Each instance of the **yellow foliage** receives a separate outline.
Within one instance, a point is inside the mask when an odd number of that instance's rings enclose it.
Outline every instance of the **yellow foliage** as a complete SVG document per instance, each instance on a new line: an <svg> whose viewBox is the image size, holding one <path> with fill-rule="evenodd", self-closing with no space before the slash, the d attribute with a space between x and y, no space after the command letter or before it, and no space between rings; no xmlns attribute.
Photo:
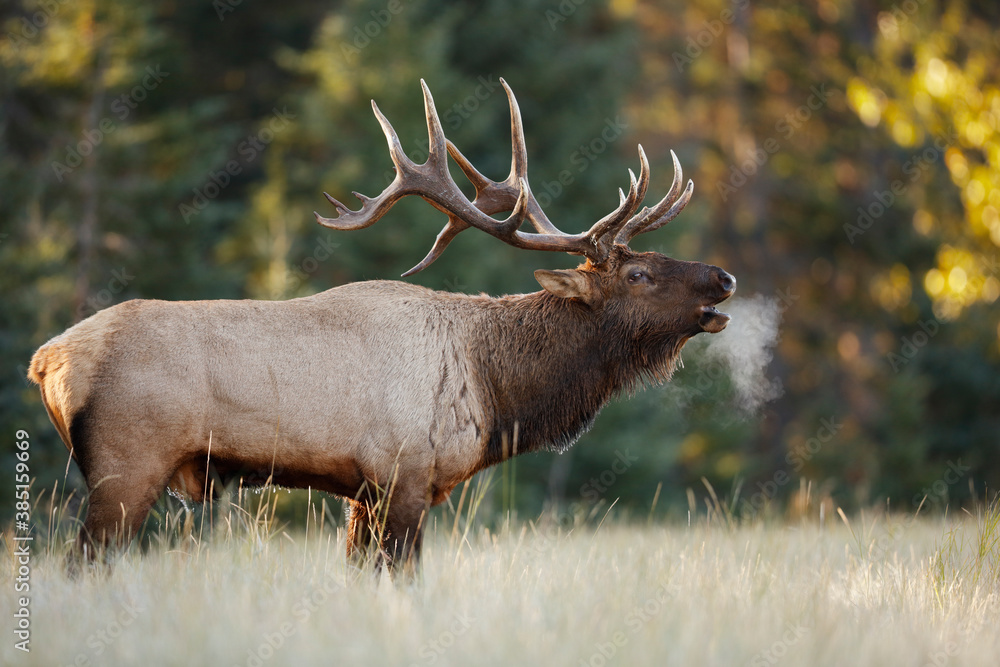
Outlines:
<svg viewBox="0 0 1000 667"><path fill-rule="evenodd" d="M883 107L885 103L885 95L880 90L872 88L862 78L854 77L849 81L847 89L847 98L851 107L868 127L876 127L881 119Z"/></svg>

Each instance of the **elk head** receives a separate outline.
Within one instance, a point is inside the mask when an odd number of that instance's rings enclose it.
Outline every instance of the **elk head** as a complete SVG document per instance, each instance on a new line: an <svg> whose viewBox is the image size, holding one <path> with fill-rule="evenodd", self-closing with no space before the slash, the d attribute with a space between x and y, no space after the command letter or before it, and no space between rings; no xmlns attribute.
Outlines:
<svg viewBox="0 0 1000 667"><path fill-rule="evenodd" d="M527 156L519 107L509 85L500 78L511 107L512 164L509 176L499 183L481 174L450 140L446 139L428 86L421 80L429 138L429 159L418 165L406 156L395 131L373 100L372 108L386 136L396 175L388 187L374 199L355 192L363 207L356 212L324 192L340 215L333 219L315 215L320 224L338 230L362 229L375 223L403 196L418 195L449 216L427 256L403 276L413 275L435 261L457 234L473 226L515 247L536 250L561 251L586 257L586 262L572 270L537 270L534 276L547 292L612 316L627 309L636 329L671 332L685 339L700 332L720 333L731 318L714 307L733 294L737 280L720 268L701 263L677 260L655 252L634 253L627 245L634 236L660 228L675 218L689 201L694 187L690 179L682 190L683 173L676 155L671 151L675 176L668 192L658 204L639 210L650 180L649 164L643 149L639 145L640 173L638 179L631 170L628 194L619 189L620 206L582 233L568 234L559 230L545 215L531 191L527 177ZM470 201L453 181L447 164L449 154L476 188L475 200ZM534 227L534 233L520 230L526 220ZM509 213L502 221L491 216Z"/></svg>

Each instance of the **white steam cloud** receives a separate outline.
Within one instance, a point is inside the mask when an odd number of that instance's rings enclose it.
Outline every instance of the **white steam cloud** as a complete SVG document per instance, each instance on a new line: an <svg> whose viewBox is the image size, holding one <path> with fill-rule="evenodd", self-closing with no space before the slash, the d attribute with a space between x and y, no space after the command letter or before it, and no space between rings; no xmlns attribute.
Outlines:
<svg viewBox="0 0 1000 667"><path fill-rule="evenodd" d="M779 338L782 308L777 298L769 298L758 294L743 298L734 298L719 306L719 310L730 313L732 320L723 332L712 335L701 335L694 339L690 356L695 357L694 364L688 364L688 372L693 372L693 376L685 379L686 392L704 393L725 374L729 377L734 394L733 399L736 407L747 417L756 415L763 405L783 395L783 387L779 378L767 379L766 370L773 357L773 349Z"/></svg>

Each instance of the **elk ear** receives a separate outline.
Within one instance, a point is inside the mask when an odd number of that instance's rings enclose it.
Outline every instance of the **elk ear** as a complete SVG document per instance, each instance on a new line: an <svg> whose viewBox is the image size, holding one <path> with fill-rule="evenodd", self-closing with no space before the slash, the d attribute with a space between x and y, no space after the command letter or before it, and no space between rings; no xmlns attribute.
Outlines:
<svg viewBox="0 0 1000 667"><path fill-rule="evenodd" d="M597 294L592 277L589 273L577 270L549 270L539 269L534 272L535 278L546 291L560 298L577 298L590 305L594 304Z"/></svg>

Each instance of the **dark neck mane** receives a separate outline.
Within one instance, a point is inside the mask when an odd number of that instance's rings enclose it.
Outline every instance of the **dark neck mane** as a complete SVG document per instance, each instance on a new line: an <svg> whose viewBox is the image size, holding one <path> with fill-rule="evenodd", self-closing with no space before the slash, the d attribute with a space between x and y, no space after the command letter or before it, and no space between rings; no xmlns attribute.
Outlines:
<svg viewBox="0 0 1000 667"><path fill-rule="evenodd" d="M483 465L493 465L515 454L544 449L566 450L590 427L599 412L615 394L634 391L646 382L668 381L687 335L672 333L642 331L607 312L596 316L585 305L540 292L490 300L478 324L473 349L478 357L478 372L485 387L486 415L492 420Z"/></svg>

